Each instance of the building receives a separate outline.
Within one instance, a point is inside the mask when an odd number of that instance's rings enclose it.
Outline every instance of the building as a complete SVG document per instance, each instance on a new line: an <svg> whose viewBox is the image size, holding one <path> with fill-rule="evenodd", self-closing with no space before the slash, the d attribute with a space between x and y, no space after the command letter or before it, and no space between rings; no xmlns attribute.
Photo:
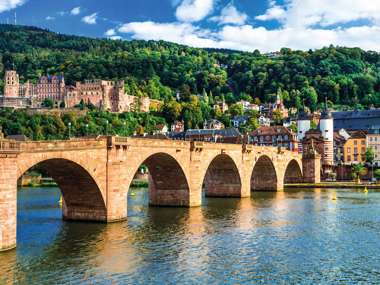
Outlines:
<svg viewBox="0 0 380 285"><path fill-rule="evenodd" d="M242 126L246 125L249 119L249 116L245 115L241 116L235 116L231 121L231 122L233 126L233 127L238 128Z"/></svg>
<svg viewBox="0 0 380 285"><path fill-rule="evenodd" d="M319 129L321 132L322 136L324 140L324 154L323 158L325 165L332 166L333 166L334 162L334 133L333 135L334 129L334 121L331 113L328 109L326 103L326 107L325 109L321 114L320 120L319 123Z"/></svg>
<svg viewBox="0 0 380 285"><path fill-rule="evenodd" d="M218 120L214 119L210 119L206 121L205 120L203 127L203 129L218 129L216 130L224 129L225 127L223 123Z"/></svg>
<svg viewBox="0 0 380 285"><path fill-rule="evenodd" d="M368 132L366 139L366 142L367 148L370 147L373 149L375 155L374 162L374 166L375 164L378 168L380 165L380 129L370 129Z"/></svg>
<svg viewBox="0 0 380 285"><path fill-rule="evenodd" d="M366 159L365 155L366 151L366 143L367 145L366 136L366 132L364 131L354 131L350 132L350 138L348 138L344 145L344 161L342 161L346 164L361 163L365 163Z"/></svg>
<svg viewBox="0 0 380 285"><path fill-rule="evenodd" d="M175 121L171 126L171 132L175 133L179 133L184 132L185 127L184 122L185 121Z"/></svg>
<svg viewBox="0 0 380 285"><path fill-rule="evenodd" d="M311 129L311 122L314 121L315 117L311 116L304 112L300 112L298 117L297 124L298 129L297 132L297 138L302 146L299 147L299 151L303 153L303 149L308 149L312 148L316 150L321 156L321 162L323 171L322 176L325 179L329 177L329 174L333 172L334 162L334 120L331 113L327 107L327 103L326 106L319 118L319 123L317 129Z"/></svg>
<svg viewBox="0 0 380 285"><path fill-rule="evenodd" d="M154 130L153 135L165 135L167 134L169 130L166 124L157 124L155 127L155 132Z"/></svg>
<svg viewBox="0 0 380 285"><path fill-rule="evenodd" d="M86 104L91 104L100 109L107 110L113 112L124 112L133 111L148 112L152 109L156 109L160 107L161 102L157 100L153 100L147 97L138 97L126 94L124 87L124 81L88 80L84 82L76 82L75 86L67 86L63 75L45 76L40 77L36 85L29 82L21 84L19 80L19 76L16 71L5 71L5 78L4 95L0 97L0 107L25 108L42 108L45 100L48 99L53 102L54 107L58 107L73 108L82 102Z"/></svg>
<svg viewBox="0 0 380 285"><path fill-rule="evenodd" d="M214 106L214 110L220 109L219 110L223 113L224 113L228 111L228 105L224 100L222 101L215 102L217 103Z"/></svg>
<svg viewBox="0 0 380 285"><path fill-rule="evenodd" d="M244 111L255 111L259 112L260 111L260 107L257 105L249 102L249 101L242 100L236 103L243 105L242 106Z"/></svg>
<svg viewBox="0 0 380 285"><path fill-rule="evenodd" d="M333 112L332 115L334 119L334 126L336 130L342 129L351 130L368 130L372 128L380 128L380 109L372 109L368 110L364 110L360 111L359 110L339 112Z"/></svg>
<svg viewBox="0 0 380 285"><path fill-rule="evenodd" d="M250 133L248 143L260 146L281 146L293 151L298 151L298 145L297 136L292 130L287 128L283 126L272 126L274 127L266 126L261 126L256 130Z"/></svg>
<svg viewBox="0 0 380 285"><path fill-rule="evenodd" d="M271 121L270 118L267 117L263 115L260 115L258 121L259 121L259 125L262 126L270 126Z"/></svg>
<svg viewBox="0 0 380 285"><path fill-rule="evenodd" d="M289 117L289 111L285 106L283 103L283 101L280 95L278 93L277 97L276 102L270 106L269 115L272 120L273 118L274 112L277 111L281 113L283 119L285 119Z"/></svg>
<svg viewBox="0 0 380 285"><path fill-rule="evenodd" d="M343 164L344 160L344 145L346 142L350 137L350 135L346 130L342 129L338 131L334 131L334 162L336 165L340 165Z"/></svg>
<svg viewBox="0 0 380 285"><path fill-rule="evenodd" d="M212 129L190 129L185 132L184 136L185 140L190 141L204 141L208 142L229 143L243 143L243 137L241 133L235 128L230 128L226 129L222 129L218 130Z"/></svg>

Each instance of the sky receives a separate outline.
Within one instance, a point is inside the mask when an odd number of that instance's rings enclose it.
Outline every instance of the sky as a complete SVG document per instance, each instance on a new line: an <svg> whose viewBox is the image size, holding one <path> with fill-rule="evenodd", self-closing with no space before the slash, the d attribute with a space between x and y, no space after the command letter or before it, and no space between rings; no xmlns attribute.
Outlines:
<svg viewBox="0 0 380 285"><path fill-rule="evenodd" d="M136 39L149 40L164 40L197 47L223 48L248 51L274 52L284 47L304 50L320 48L324 46L335 45L351 47L360 47L364 49L380 51L380 0L136 0L65 0L61 1L49 0L0 0L0 23L15 23L15 17L17 24L37 26L61 33L126 40Z"/></svg>

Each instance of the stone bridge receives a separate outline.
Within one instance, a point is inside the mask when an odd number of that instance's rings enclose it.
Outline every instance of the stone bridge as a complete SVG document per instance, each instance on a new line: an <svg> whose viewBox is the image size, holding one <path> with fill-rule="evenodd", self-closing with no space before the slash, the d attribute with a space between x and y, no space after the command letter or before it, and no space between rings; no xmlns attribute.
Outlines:
<svg viewBox="0 0 380 285"><path fill-rule="evenodd" d="M0 141L0 251L16 247L17 199L17 180L32 167L37 166L51 176L58 184L63 196L63 218L69 220L112 222L127 219L127 195L133 178L141 165L146 165L149 170L149 205L162 206L175 206L192 207L201 205L202 195L213 197L249 197L252 191L281 191L286 183L319 182L320 164L320 157L313 155L301 157L298 153L272 147L260 147L249 145L229 144L115 137L108 136L91 139L74 139L65 141L24 142L20 143L6 140Z"/></svg>

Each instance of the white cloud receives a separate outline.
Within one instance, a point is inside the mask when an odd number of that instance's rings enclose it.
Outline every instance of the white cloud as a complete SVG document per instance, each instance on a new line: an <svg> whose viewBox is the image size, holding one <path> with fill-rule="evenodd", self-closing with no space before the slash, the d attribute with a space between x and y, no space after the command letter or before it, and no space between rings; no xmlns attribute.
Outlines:
<svg viewBox="0 0 380 285"><path fill-rule="evenodd" d="M82 18L82 22L86 23L87 24L93 25L97 23L97 21L98 13L93 13L93 14L86 16Z"/></svg>
<svg viewBox="0 0 380 285"><path fill-rule="evenodd" d="M203 19L208 15L210 14L213 9L214 4L214 0L183 0L181 4L177 7L176 12L176 16L179 21L188 22L195 22L199 21Z"/></svg>
<svg viewBox="0 0 380 285"><path fill-rule="evenodd" d="M232 3L230 3L222 10L220 16L216 16L212 18L211 19L211 20L219 23L220 24L232 24L241 25L245 24L245 23L248 18L248 16L244 13L239 12L236 8Z"/></svg>
<svg viewBox="0 0 380 285"><path fill-rule="evenodd" d="M0 0L0 13L16 8L18 6L22 5L27 1L25 0Z"/></svg>
<svg viewBox="0 0 380 285"><path fill-rule="evenodd" d="M177 10L177 17L179 22L170 23L138 22L124 24L118 31L126 34L133 39L156 40L165 40L197 47L223 48L250 51L257 49L263 52L277 51L284 47L304 50L320 48L324 46L335 45L351 47L360 47L367 50L375 50L380 52L380 0L285 0L281 6L278 1L270 0L266 13L255 18L262 21L275 20L279 21L279 27L270 29L262 26L254 26L246 24L247 16L241 13L231 4L227 5L219 15L210 19L224 25L212 29L202 29L199 25L192 23L205 17L213 10L214 1L183 0ZM194 13L198 9L204 13ZM189 10L185 14L184 10Z"/></svg>
<svg viewBox="0 0 380 285"><path fill-rule="evenodd" d="M270 3L270 7L267 10L265 14L261 15L255 17L255 19L263 21L274 20L283 20L285 16L286 12L284 8L280 6L276 5L275 1L271 1Z"/></svg>
<svg viewBox="0 0 380 285"><path fill-rule="evenodd" d="M79 15L81 12L81 7L77 6L79 7L74 7L70 12L71 15Z"/></svg>
<svg viewBox="0 0 380 285"><path fill-rule="evenodd" d="M106 31L105 34L106 36L111 37L116 35L116 33L115 29L110 29Z"/></svg>
<svg viewBox="0 0 380 285"><path fill-rule="evenodd" d="M380 23L380 0L314 0L287 0L285 5L281 6L277 5L275 1L270 1L269 7L264 15L257 16L256 19L265 21L268 20L279 20L287 27L311 27L317 25L324 27L335 25L343 24L359 20L367 20L374 23Z"/></svg>
<svg viewBox="0 0 380 285"><path fill-rule="evenodd" d="M189 23L166 23L144 22L136 22L123 25L118 32L129 34L133 39L154 40L164 40L196 47L223 48L250 51L257 49L263 52L277 51L284 47L305 50L319 48L330 45L330 44L343 46L354 47L358 46L365 49L380 51L380 26L341 28L331 29L291 28L287 27L271 30L261 27L254 27L250 25L237 26L235 25L226 25L217 31L203 30Z"/></svg>
<svg viewBox="0 0 380 285"><path fill-rule="evenodd" d="M47 16L45 19L48 21L56 20L55 19L55 17L51 16Z"/></svg>
<svg viewBox="0 0 380 285"><path fill-rule="evenodd" d="M214 41L206 37L210 37L210 31L206 30L201 30L188 23L158 23L147 21L149 22L136 22L125 24L119 28L119 32L124 33L130 34L132 38L136 39L153 40L164 40L183 44L198 47L203 47L210 46L214 45Z"/></svg>

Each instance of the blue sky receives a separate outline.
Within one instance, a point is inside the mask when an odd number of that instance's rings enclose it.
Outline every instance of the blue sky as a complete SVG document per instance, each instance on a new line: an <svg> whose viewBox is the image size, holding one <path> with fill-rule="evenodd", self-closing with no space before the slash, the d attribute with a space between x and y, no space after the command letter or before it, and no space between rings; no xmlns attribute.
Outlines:
<svg viewBox="0 0 380 285"><path fill-rule="evenodd" d="M17 13L17 23L47 28L56 32L97 37L108 37L114 39L143 39L166 40L198 47L226 48L251 51L258 49L263 52L276 51L283 47L307 50L329 45L356 46L366 49L380 51L380 0L137 0L67 0L63 1L43 0L0 0L0 23L14 22L14 14Z"/></svg>

